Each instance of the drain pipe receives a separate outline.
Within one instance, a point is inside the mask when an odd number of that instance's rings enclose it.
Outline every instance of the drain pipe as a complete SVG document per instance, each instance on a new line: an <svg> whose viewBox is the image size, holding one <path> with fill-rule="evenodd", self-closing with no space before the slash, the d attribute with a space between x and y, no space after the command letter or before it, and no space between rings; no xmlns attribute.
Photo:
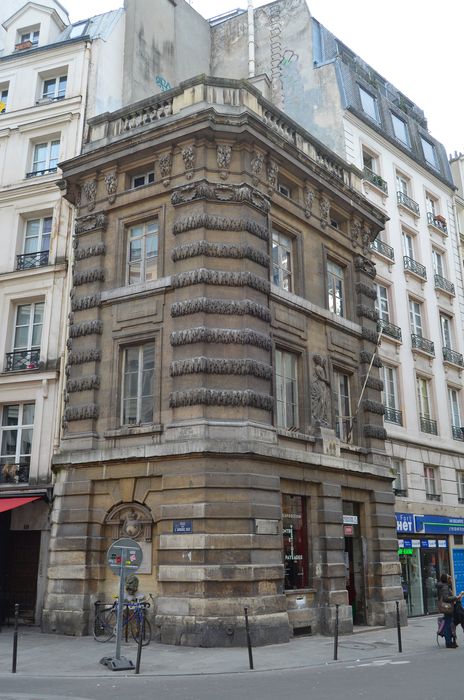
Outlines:
<svg viewBox="0 0 464 700"><path fill-rule="evenodd" d="M248 50L249 62L248 60L249 68L249 78L254 77L255 75L255 34L254 19L253 0L248 0Z"/></svg>

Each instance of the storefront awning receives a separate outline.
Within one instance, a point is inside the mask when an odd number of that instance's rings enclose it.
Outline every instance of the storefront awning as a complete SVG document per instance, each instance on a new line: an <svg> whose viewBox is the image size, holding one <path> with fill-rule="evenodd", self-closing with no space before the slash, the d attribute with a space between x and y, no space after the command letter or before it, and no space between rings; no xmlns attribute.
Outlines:
<svg viewBox="0 0 464 700"><path fill-rule="evenodd" d="M33 496L31 497L24 497L4 498L0 498L0 513L3 512L14 509L21 506L36 500L40 499L40 496Z"/></svg>

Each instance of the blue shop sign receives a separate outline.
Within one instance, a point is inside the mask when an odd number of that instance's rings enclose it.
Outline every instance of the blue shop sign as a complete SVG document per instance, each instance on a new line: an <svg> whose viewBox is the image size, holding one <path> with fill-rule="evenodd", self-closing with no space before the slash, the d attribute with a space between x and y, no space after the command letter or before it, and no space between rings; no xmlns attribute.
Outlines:
<svg viewBox="0 0 464 700"><path fill-rule="evenodd" d="M434 515L415 515L415 530L417 533L432 534L464 534L464 518L449 517Z"/></svg>
<svg viewBox="0 0 464 700"><path fill-rule="evenodd" d="M397 524L397 531L403 533L415 533L414 524L414 515L409 513L395 513Z"/></svg>

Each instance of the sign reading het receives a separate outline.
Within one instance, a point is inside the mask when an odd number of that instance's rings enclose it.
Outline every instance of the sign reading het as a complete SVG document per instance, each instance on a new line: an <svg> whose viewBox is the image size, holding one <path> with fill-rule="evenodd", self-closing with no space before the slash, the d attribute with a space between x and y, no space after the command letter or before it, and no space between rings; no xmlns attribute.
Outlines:
<svg viewBox="0 0 464 700"><path fill-rule="evenodd" d="M113 572L119 575L122 568L129 572L137 571L141 564L143 559L143 555L141 547L136 541L129 538L121 538L114 542L109 548L107 554L107 562Z"/></svg>
<svg viewBox="0 0 464 700"><path fill-rule="evenodd" d="M414 515L409 513L395 513L397 524L397 531L401 533L414 533Z"/></svg>

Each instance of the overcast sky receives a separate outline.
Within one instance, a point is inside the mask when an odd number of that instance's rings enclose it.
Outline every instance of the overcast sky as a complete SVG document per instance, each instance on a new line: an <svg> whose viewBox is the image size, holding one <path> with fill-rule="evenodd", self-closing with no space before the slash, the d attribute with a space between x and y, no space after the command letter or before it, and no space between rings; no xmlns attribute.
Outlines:
<svg viewBox="0 0 464 700"><path fill-rule="evenodd" d="M422 108L427 118L430 132L445 145L447 152L464 151L464 90L461 78L464 60L464 49L461 36L464 25L464 4L463 0L371 0L307 0L310 13L378 72ZM122 6L124 0L60 0L68 10L73 21ZM211 17L237 7L247 8L247 0L190 0L190 4L205 17ZM268 0L254 0L255 8L265 4ZM155 9L157 0L152 0Z"/></svg>

